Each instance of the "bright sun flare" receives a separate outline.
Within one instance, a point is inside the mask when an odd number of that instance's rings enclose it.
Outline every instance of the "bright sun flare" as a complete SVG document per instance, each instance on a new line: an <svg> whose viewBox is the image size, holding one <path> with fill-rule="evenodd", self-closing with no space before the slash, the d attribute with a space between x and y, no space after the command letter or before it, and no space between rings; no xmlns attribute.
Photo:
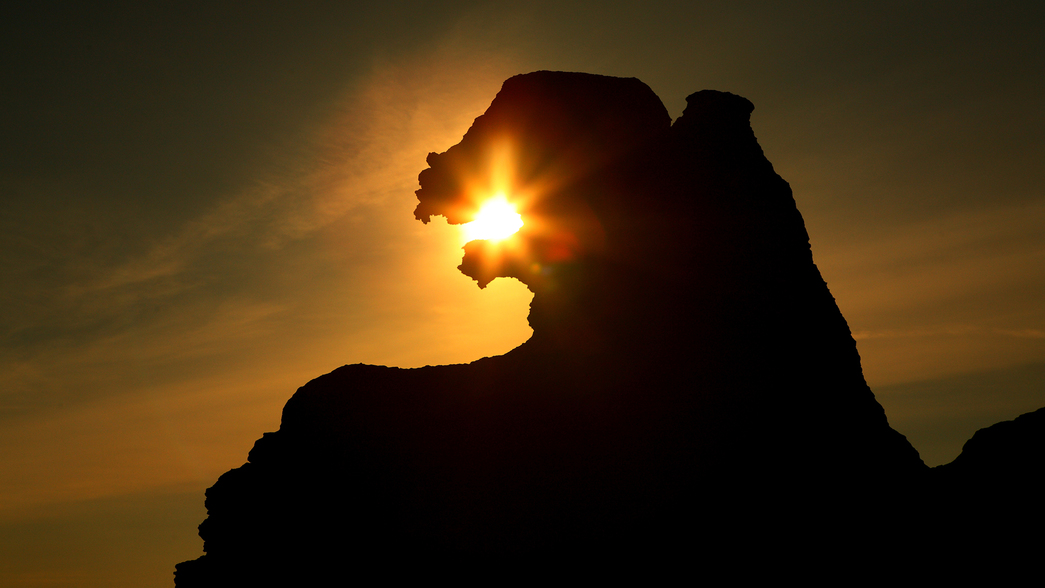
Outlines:
<svg viewBox="0 0 1045 588"><path fill-rule="evenodd" d="M474 221L462 225L466 241L479 240L498 240L506 238L518 231L523 225L521 215L516 212L515 207L508 203L506 196L502 193L495 196L483 204Z"/></svg>

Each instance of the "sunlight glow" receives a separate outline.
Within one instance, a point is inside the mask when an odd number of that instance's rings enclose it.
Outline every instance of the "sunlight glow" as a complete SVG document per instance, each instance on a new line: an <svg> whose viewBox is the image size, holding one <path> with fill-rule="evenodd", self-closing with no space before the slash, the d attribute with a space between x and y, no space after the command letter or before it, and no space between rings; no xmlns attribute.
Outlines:
<svg viewBox="0 0 1045 588"><path fill-rule="evenodd" d="M463 232L466 241L479 240L499 240L507 238L518 231L524 224L520 214L516 212L515 207L509 203L504 193L499 193L483 204L474 221L462 225Z"/></svg>

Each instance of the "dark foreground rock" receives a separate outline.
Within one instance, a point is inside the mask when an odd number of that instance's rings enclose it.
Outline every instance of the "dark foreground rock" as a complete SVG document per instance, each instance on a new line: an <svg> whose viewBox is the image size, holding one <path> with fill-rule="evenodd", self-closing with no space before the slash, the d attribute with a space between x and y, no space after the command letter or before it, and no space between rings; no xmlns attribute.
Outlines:
<svg viewBox="0 0 1045 588"><path fill-rule="evenodd" d="M793 558L799 554L880 553L885 538L901 553L946 530L940 512L961 500L933 480L975 478L991 457L962 457L948 470L930 471L904 437L892 429L863 378L855 342L811 256L808 236L788 185L766 160L749 125L752 103L733 94L705 91L690 95L684 115L673 124L659 99L639 80L538 71L510 79L458 145L430 157L421 175L416 216L425 223L435 214L457 223L471 220L481 195L505 188L519 205L527 225L506 242L470 242L460 269L483 285L498 276L516 277L535 292L530 314L533 338L507 354L462 365L402 369L362 365L345 366L305 384L286 404L280 429L259 439L244 466L224 474L207 493L208 517L200 527L205 556L177 565L177 586L321 584L332 578L476 573L510 577L568 565L580 570L592 562L643 565L655 561L714 566L729 558Z"/></svg>

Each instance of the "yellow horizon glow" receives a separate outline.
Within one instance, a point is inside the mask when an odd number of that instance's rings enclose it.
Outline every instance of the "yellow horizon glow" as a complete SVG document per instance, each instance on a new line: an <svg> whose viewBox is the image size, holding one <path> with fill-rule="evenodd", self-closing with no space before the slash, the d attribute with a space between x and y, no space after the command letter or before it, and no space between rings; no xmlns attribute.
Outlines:
<svg viewBox="0 0 1045 588"><path fill-rule="evenodd" d="M502 240L516 233L524 224L521 216L516 210L515 206L508 202L506 195L502 192L497 194L482 205L474 221L462 225L463 234L466 242L476 240Z"/></svg>

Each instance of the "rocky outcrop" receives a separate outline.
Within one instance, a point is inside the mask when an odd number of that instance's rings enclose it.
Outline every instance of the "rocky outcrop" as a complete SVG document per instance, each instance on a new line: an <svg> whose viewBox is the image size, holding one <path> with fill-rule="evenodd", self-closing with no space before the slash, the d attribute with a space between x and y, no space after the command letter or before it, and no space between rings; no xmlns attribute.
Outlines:
<svg viewBox="0 0 1045 588"><path fill-rule="evenodd" d="M286 404L280 429L258 440L243 467L224 474L207 493L208 519L199 527L206 555L178 566L177 586L299 583L360 570L390 570L393 575L427 574L443 565L502 570L597 557L639 560L679 553L710 553L736 541L773 537L773 549L784 554L798 548L786 536L799 527L822 548L863 539L920 511L929 471L903 436L893 430L863 378L855 342L812 258L808 236L788 185L765 159L749 124L752 103L732 94L704 90L690 96L684 115L672 124L660 100L639 80L556 72L538 72L511 78L457 146L428 158L430 168L420 173L417 219L440 215L457 224L472 219L480 195L504 188L518 204L527 225L508 241L469 243L460 269L483 285L498 276L516 277L535 292L530 314L533 338L509 353L463 365L402 369L361 365L345 366L305 384Z"/></svg>
<svg viewBox="0 0 1045 588"><path fill-rule="evenodd" d="M965 444L961 453L953 462L935 468L941 478L951 482L970 483L974 480L982 480L991 484L1008 486L1014 489L1029 489L1041 481L1040 473L1026 467L1045 456L1045 407L1036 411L1022 415L1011 421L1004 421L980 430Z"/></svg>

